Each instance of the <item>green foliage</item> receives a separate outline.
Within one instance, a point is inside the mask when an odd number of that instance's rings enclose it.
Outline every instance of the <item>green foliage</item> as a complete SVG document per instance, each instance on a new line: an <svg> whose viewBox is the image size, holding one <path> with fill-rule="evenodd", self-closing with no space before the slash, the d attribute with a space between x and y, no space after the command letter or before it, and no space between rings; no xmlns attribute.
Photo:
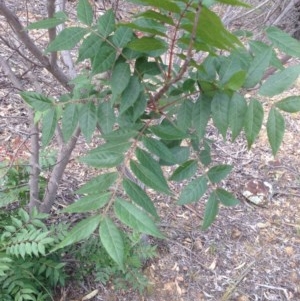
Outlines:
<svg viewBox="0 0 300 301"><path fill-rule="evenodd" d="M73 49L78 46L78 62L87 61L91 70L85 70L72 81L73 90L56 101L35 92L21 92L23 99L36 113L36 122L41 122L43 146L51 143L57 125L62 124L62 133L65 143L70 140L76 128L79 127L86 141L90 142L96 132L104 142L78 160L93 168L101 168L101 173L80 187L76 192L82 197L62 211L87 214L51 249L54 251L95 240L96 251L108 253L101 262L96 260L96 266L107 267L97 271L98 278L107 281L119 271L128 282L126 268L140 267L141 263L128 248L128 237L124 232L143 233L160 238L164 237L155 223L158 219L153 196L155 192L168 195L179 205L197 202L204 196L207 200L204 212L202 229L207 229L215 219L221 206L232 206L239 203L233 195L220 186L234 167L226 164L213 165L210 153L212 142L207 137L207 126L214 125L225 141L229 137L233 141L241 135L246 137L248 148L252 146L260 132L264 121L264 109L260 101L255 98L246 101L243 95L247 89L260 85L259 94L270 97L281 93L291 86L300 74L300 65L283 68L273 47L277 47L284 52L299 57L299 43L278 29L266 29L268 43L249 40L250 50L246 50L237 37L226 29L217 14L210 9L210 3L217 2L234 5L245 5L237 0L208 1L130 0L147 7L143 13L133 16L133 21L118 23L112 10L106 11L97 21L93 19L92 8L87 0L80 0L77 7L77 17L83 26L65 28L47 48L47 52ZM266 126L269 141L274 155L278 152L284 133L284 118L279 111L296 112L300 110L298 95L275 102L268 114ZM13 241L18 247L7 246L8 254L20 257L43 255L49 243L43 233L20 231L20 241ZM169 181L185 181L182 191L177 195L172 191ZM278 71L265 81L264 76L269 66L274 66ZM24 239L29 241L30 249L23 251L20 245ZM5 233L14 232L20 222L12 223ZM93 83L97 78L100 82L100 92ZM127 169L131 172L129 179L123 179ZM171 35L169 45L165 37L167 33ZM4 272L7 258L3 257ZM171 177L167 176L166 171L171 171ZM41 28L44 24L31 27Z"/></svg>
<svg viewBox="0 0 300 301"><path fill-rule="evenodd" d="M122 252L123 254L122 258L124 267L124 270L117 261L113 260L111 255L106 250L99 239L93 238L84 241L79 245L72 246L67 252L75 257L73 258L81 264L72 269L72 276L79 281L88 277L95 277L96 281L99 281L104 284L113 283L115 289L124 289L131 287L142 292L148 284L148 282L142 271L143 264L148 260L157 256L155 247L147 244L139 234L135 233L128 235L121 233L121 239L123 243L122 249L115 249L113 246L113 252Z"/></svg>
<svg viewBox="0 0 300 301"><path fill-rule="evenodd" d="M27 184L28 182L30 170L29 169L25 162L19 161L13 166L9 166L9 162L2 161L4 162L0 162L0 204L0 208L8 205L14 202L19 202L23 205L26 204L29 196L29 188Z"/></svg>
<svg viewBox="0 0 300 301"><path fill-rule="evenodd" d="M0 239L0 294L1 300L28 300L45 301L51 298L51 292L54 287L58 285L64 285L65 275L63 269L64 265L56 254L49 254L49 250L57 241L52 236L52 232L47 227L43 221L48 215L38 213L36 209L29 215L24 209L20 209L16 212L9 212L8 216L1 222L0 229L1 234Z"/></svg>
<svg viewBox="0 0 300 301"><path fill-rule="evenodd" d="M30 169L27 160L19 159L15 161L14 160L14 164L10 166L10 162L6 161L0 162L0 208L6 207L8 205L14 203L18 203L21 208L28 204L30 189L28 185L30 174ZM39 161L40 161L41 173L39 177L40 194L39 197L42 197L45 189L46 183L46 179L43 175L43 171L44 172L51 170L55 163L55 159L56 155L54 151L47 150L41 151ZM6 215L5 210L3 210L2 214Z"/></svg>

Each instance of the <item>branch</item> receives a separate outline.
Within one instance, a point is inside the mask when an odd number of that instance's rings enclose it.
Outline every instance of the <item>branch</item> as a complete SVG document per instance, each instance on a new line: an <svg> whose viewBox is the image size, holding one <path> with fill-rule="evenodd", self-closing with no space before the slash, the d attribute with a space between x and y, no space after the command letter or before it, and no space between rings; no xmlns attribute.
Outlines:
<svg viewBox="0 0 300 301"><path fill-rule="evenodd" d="M4 16L9 24L13 29L19 39L36 58L40 61L44 68L45 68L70 92L71 88L68 83L69 79L57 65L51 65L51 64L47 56L44 55L42 51L38 48L34 42L29 36L24 27L23 27L15 13L14 13L9 9L7 7L2 0L0 2L0 15Z"/></svg>
<svg viewBox="0 0 300 301"><path fill-rule="evenodd" d="M39 202L38 198L39 194L39 177L40 173L39 158L39 131L38 127L34 122L33 112L29 108L30 126L31 153L30 160L31 171L29 180L30 194L29 209L31 210L35 207L39 207ZM5 74L10 80L16 89L23 90L23 85L12 70L7 62L4 58L0 56L0 65L2 69Z"/></svg>
<svg viewBox="0 0 300 301"><path fill-rule="evenodd" d="M265 73L262 79L263 80L265 80L266 79L277 71L277 68L273 67L271 68L269 68ZM287 63L292 57L293 56L288 55L284 55L280 60L283 65Z"/></svg>
<svg viewBox="0 0 300 301"><path fill-rule="evenodd" d="M4 73L10 80L13 85L17 90L22 91L23 89L23 87L20 81L10 67L6 60L1 56L0 57L0 66L1 66Z"/></svg>
<svg viewBox="0 0 300 301"><path fill-rule="evenodd" d="M74 64L70 51L64 50L62 51L61 52L61 57L63 62L67 67L69 71L69 76L71 79L75 78L77 74L75 69ZM65 11L65 1L67 0L58 0L56 6L56 11ZM64 24L61 24L57 26L57 28L59 32L63 30L64 28ZM47 0L50 1L52 0Z"/></svg>
<svg viewBox="0 0 300 301"><path fill-rule="evenodd" d="M55 13L55 0L47 0L47 4L48 18L53 18ZM54 40L56 36L56 27L48 29L49 40L50 42ZM51 60L51 65L56 65L57 63L57 52L55 51L56 52L51 52L51 57L50 62Z"/></svg>
<svg viewBox="0 0 300 301"><path fill-rule="evenodd" d="M47 213L50 211L55 199L57 193L58 187L61 181L66 167L68 163L73 150L75 148L78 137L80 133L80 128L77 128L73 136L67 145L64 145L61 149L58 156L57 163L54 168L49 179L44 198L42 203L38 209L42 212Z"/></svg>

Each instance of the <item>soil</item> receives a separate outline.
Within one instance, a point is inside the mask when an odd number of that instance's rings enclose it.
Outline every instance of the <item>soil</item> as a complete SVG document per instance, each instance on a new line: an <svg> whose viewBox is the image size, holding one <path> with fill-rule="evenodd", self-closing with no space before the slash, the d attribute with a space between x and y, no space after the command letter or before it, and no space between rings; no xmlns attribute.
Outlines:
<svg viewBox="0 0 300 301"><path fill-rule="evenodd" d="M64 301L98 300L109 301L213 301L300 300L300 165L299 114L290 114L286 116L286 132L282 146L276 158L272 156L265 131L261 133L251 150L247 151L245 139L241 137L234 143L224 142L214 130L209 131L210 138L214 140L212 151L214 163L233 164L234 169L229 178L222 182L222 187L232 192L240 201L239 206L228 208L222 207L214 224L206 231L200 230L205 204L205 197L197 204L185 206L177 206L173 199L160 195L152 196L161 216L160 227L168 238L164 241L154 241L158 246L158 257L144 266L144 273L149 277L149 284L142 295L131 290L125 291L116 291L111 287L92 282L81 286L70 284L60 290L60 295L57 300ZM7 86L3 86L0 97L1 108L0 115L0 161L30 155L24 133L26 113L22 104ZM91 175L73 160L65 177L66 182L62 186L57 204L70 202L63 197L70 194L67 190L85 181ZM253 180L271 183L272 189L266 196L265 202L260 206L252 203L242 195L248 182ZM267 113L273 102L289 95L299 95L300 85L299 82L287 92L275 99L261 99ZM74 158L87 146L83 141L75 151ZM172 189L179 192L180 185L174 185ZM249 97L256 92L252 91L245 96ZM7 79L0 73L4 83Z"/></svg>

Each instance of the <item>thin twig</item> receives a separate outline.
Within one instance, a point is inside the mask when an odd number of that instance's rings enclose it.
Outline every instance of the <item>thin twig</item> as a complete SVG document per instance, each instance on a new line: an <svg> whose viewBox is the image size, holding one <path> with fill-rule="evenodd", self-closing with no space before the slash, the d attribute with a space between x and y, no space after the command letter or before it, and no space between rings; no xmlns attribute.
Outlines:
<svg viewBox="0 0 300 301"><path fill-rule="evenodd" d="M186 71L191 60L195 41L196 39L196 34L200 16L202 4L202 1L199 1L198 6L196 10L195 18L194 20L193 27L190 39L190 41L185 60L177 76L170 80L166 82L164 86L154 95L152 97L152 102L157 103L159 99L163 96L163 94L167 92L170 87L181 79Z"/></svg>
<svg viewBox="0 0 300 301"><path fill-rule="evenodd" d="M236 289L239 284L245 277L250 271L255 263L257 262L255 260L251 262L247 267L241 274L234 282L233 284L228 287L226 291L223 295L221 299L221 301L225 301L229 300L233 293Z"/></svg>
<svg viewBox="0 0 300 301"><path fill-rule="evenodd" d="M47 0L47 4L48 18L53 18L55 13L55 0ZM48 29L49 41L50 42L52 42L56 37L56 27ZM56 65L57 63L57 52L55 51L53 52L51 52L50 59L51 65Z"/></svg>
<svg viewBox="0 0 300 301"><path fill-rule="evenodd" d="M48 57L43 54L43 53L29 36L26 30L20 22L16 14L9 9L4 3L3 1L0 1L0 15L3 15L6 19L8 23L14 30L18 38L27 48L40 62L66 89L70 91L72 88L68 85L69 79L57 65L51 65Z"/></svg>

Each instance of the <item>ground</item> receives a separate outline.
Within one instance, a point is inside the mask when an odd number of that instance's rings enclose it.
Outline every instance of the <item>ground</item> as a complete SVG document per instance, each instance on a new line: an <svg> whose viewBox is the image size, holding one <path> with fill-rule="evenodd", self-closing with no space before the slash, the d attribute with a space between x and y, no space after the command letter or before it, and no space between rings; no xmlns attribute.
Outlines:
<svg viewBox="0 0 300 301"><path fill-rule="evenodd" d="M61 289L58 300L63 301L99 300L108 301L209 301L300 300L300 164L299 115L286 115L286 134L279 153L275 158L272 156L265 132L261 134L252 149L248 151L243 137L234 143L224 142L213 129L209 138L214 138L213 151L214 163L234 164L234 169L229 178L221 184L240 200L239 206L228 208L222 207L215 223L206 231L200 230L205 202L205 197L199 203L182 207L175 205L174 200L160 195L154 195L154 201L161 215L160 228L167 237L165 241L152 241L158 245L158 257L144 266L144 273L149 277L149 284L143 294L131 291L116 291L110 286L105 287L98 283L91 282L78 285L73 283ZM3 93L0 100L1 105L0 118L0 160L25 155L27 150L24 141L22 114L24 109L21 103ZM272 189L266 196L266 200L261 206L253 204L242 195L248 182L253 180L266 182L272 185ZM80 169L75 161L71 161L65 179L67 184L62 185L61 195L56 205L70 201L63 199L65 189L85 181L89 175L87 171ZM287 95L299 95L300 86L294 85ZM267 112L272 104L273 99L262 99L264 107ZM74 154L74 158L86 147L85 143L80 143ZM173 185L173 190L178 192L180 187ZM250 96L256 91L252 91L246 96Z"/></svg>

